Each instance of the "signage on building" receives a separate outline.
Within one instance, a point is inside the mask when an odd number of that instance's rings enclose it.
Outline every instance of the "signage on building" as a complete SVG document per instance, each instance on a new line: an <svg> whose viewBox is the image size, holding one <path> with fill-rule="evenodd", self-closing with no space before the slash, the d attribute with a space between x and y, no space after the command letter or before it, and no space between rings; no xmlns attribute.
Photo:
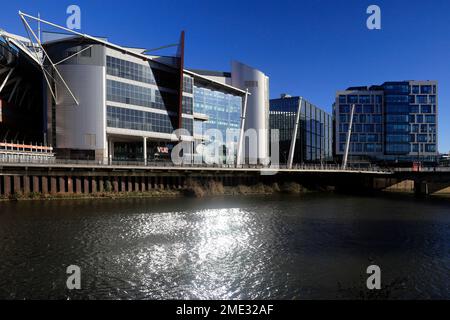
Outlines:
<svg viewBox="0 0 450 320"><path fill-rule="evenodd" d="M157 147L157 151L158 153L167 154L169 153L169 148L167 147Z"/></svg>

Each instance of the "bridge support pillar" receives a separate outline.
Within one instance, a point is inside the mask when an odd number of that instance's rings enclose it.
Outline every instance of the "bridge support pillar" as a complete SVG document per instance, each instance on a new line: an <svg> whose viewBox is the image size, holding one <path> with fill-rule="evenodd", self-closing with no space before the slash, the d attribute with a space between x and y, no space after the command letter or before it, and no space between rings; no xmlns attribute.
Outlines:
<svg viewBox="0 0 450 320"><path fill-rule="evenodd" d="M14 175L14 193L18 194L19 193L20 193L22 189L21 188L21 181L20 176L16 175L15 177Z"/></svg>
<svg viewBox="0 0 450 320"><path fill-rule="evenodd" d="M11 193L11 176L5 176L3 177L4 179L4 194L5 196L9 196Z"/></svg>
<svg viewBox="0 0 450 320"><path fill-rule="evenodd" d="M145 192L147 191L146 186L147 186L146 181L146 177L142 176L140 178L140 190L141 192Z"/></svg>
<svg viewBox="0 0 450 320"><path fill-rule="evenodd" d="M66 193L66 187L65 178L63 177L59 177L59 193L63 193L62 194Z"/></svg>
<svg viewBox="0 0 450 320"><path fill-rule="evenodd" d="M73 192L73 178L69 176L68 178L67 176L67 193L72 194Z"/></svg>
<svg viewBox="0 0 450 320"><path fill-rule="evenodd" d="M32 179L32 190L34 193L38 193L40 192L39 181L39 177L37 176L33 176Z"/></svg>
<svg viewBox="0 0 450 320"><path fill-rule="evenodd" d="M42 194L47 194L49 192L48 189L48 177L46 176L42 176Z"/></svg>
<svg viewBox="0 0 450 320"><path fill-rule="evenodd" d="M92 193L96 193L98 192L97 185L97 181L95 176L91 177L92 181L91 179L91 185Z"/></svg>
<svg viewBox="0 0 450 320"><path fill-rule="evenodd" d="M104 177L99 177L98 184L98 191L100 192L104 192L105 190L105 183L106 179L105 181Z"/></svg>
<svg viewBox="0 0 450 320"><path fill-rule="evenodd" d="M122 176L121 178L120 176L120 187L121 185L120 190L122 192L126 192L126 186L125 181L126 177Z"/></svg>
<svg viewBox="0 0 450 320"><path fill-rule="evenodd" d="M80 194L82 192L82 188L81 179L78 177L76 177L75 180L75 193Z"/></svg>
<svg viewBox="0 0 450 320"><path fill-rule="evenodd" d="M57 182L56 177L52 177L54 176L50 177L50 193L52 194L56 194L57 192Z"/></svg>
<svg viewBox="0 0 450 320"><path fill-rule="evenodd" d="M414 189L415 195L421 197L429 195L429 187L427 182L425 181L414 181Z"/></svg>

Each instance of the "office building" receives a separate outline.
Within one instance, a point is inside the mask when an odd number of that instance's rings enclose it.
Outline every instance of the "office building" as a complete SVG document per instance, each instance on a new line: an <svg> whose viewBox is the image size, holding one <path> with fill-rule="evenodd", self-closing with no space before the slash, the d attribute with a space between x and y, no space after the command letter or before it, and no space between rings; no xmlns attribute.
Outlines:
<svg viewBox="0 0 450 320"><path fill-rule="evenodd" d="M256 143L256 151L254 155L251 151L250 140L246 140L242 147L243 160L247 163L265 163L269 157L269 77L259 70L237 61L232 61L231 66L231 72L214 71L206 70L191 70L196 73L212 80L241 89L248 92L247 106L246 110L245 119L244 131L251 129L255 130L257 142ZM237 114L229 115L236 119Z"/></svg>
<svg viewBox="0 0 450 320"><path fill-rule="evenodd" d="M274 99L270 100L270 111L269 116L271 129L278 129L280 142L279 151L280 164L287 164L290 150L292 145L292 140L298 111L300 106L300 114L296 142L293 151L293 164L316 163L325 163L333 160L332 143L333 124L331 115L302 98L298 97L292 97L288 95L283 95L278 99Z"/></svg>
<svg viewBox="0 0 450 320"><path fill-rule="evenodd" d="M335 127L335 153L341 160L345 153L347 137L351 120L353 121L349 147L349 157L354 161L387 162L412 162L416 161L435 162L438 154L437 146L438 142L437 125L438 105L436 81L402 81L398 82L386 82L381 85L366 87L351 87L344 91L337 91L334 107ZM353 119L351 119L353 105L355 106Z"/></svg>

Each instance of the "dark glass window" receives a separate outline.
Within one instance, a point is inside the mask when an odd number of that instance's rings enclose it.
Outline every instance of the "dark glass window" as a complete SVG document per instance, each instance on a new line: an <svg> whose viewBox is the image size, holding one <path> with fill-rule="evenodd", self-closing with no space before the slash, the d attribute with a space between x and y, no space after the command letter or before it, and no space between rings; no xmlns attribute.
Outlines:
<svg viewBox="0 0 450 320"><path fill-rule="evenodd" d="M417 141L420 142L428 142L428 135L426 134L418 134L417 137Z"/></svg>
<svg viewBox="0 0 450 320"><path fill-rule="evenodd" d="M426 95L418 95L417 98L417 103L424 104L428 103L428 100Z"/></svg>
<svg viewBox="0 0 450 320"><path fill-rule="evenodd" d="M416 118L416 122L419 123L423 123L423 115L417 115Z"/></svg>
<svg viewBox="0 0 450 320"><path fill-rule="evenodd" d="M419 106L417 105L412 105L408 108L410 109L410 113L419 113Z"/></svg>
<svg viewBox="0 0 450 320"><path fill-rule="evenodd" d="M425 118L425 122L428 123L432 123L432 124L436 123L436 116L434 115L426 115Z"/></svg>
<svg viewBox="0 0 450 320"><path fill-rule="evenodd" d="M371 103L371 99L369 95L360 95L359 98L359 103L363 104L367 104Z"/></svg>
<svg viewBox="0 0 450 320"><path fill-rule="evenodd" d="M349 113L350 111L350 106L348 105L340 105L339 108L339 112L342 113Z"/></svg>
<svg viewBox="0 0 450 320"><path fill-rule="evenodd" d="M432 92L432 86L430 85L422 85L421 88L421 92L419 93L424 94L431 94Z"/></svg>
<svg viewBox="0 0 450 320"><path fill-rule="evenodd" d="M348 98L348 103L358 103L358 96L354 95L348 95L347 100Z"/></svg>
<svg viewBox="0 0 450 320"><path fill-rule="evenodd" d="M429 98L429 102L433 104L436 103L436 96L434 95L430 95Z"/></svg>

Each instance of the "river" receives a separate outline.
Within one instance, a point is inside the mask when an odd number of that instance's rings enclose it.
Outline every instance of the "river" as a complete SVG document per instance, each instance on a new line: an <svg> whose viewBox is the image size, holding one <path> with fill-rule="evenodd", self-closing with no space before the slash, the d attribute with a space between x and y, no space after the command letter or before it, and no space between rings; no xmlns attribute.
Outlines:
<svg viewBox="0 0 450 320"><path fill-rule="evenodd" d="M360 289L365 290L366 268L373 264L380 266L382 287L390 288L387 297L391 299L450 299L450 199L417 199L410 197L373 197L326 194L307 194L298 196L275 196L155 199L0 202L0 298L7 299L339 299L361 299ZM69 291L66 287L66 267L77 264L81 270L81 290Z"/></svg>

